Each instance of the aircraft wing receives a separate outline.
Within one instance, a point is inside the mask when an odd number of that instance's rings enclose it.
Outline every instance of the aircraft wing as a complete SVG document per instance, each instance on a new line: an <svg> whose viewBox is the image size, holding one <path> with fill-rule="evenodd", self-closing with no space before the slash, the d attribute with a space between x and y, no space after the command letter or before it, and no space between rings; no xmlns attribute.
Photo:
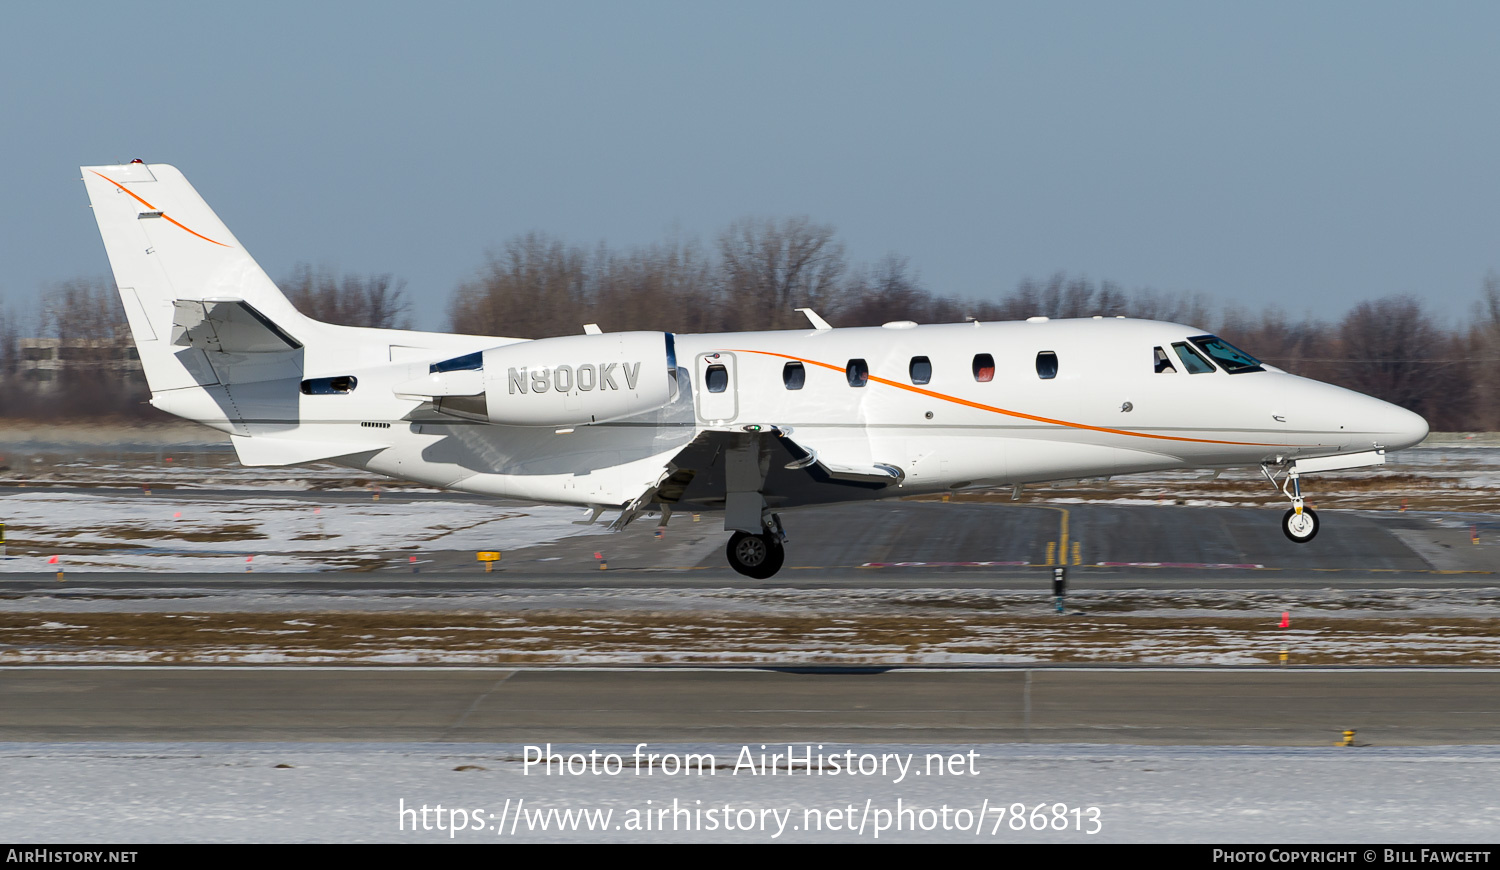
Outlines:
<svg viewBox="0 0 1500 870"><path fill-rule="evenodd" d="M629 504L609 527L620 530L648 509L658 508L669 515L675 505L682 503L716 509L724 506L727 492L752 487L764 494L767 504L772 507L809 489L836 486L873 491L901 485L906 474L894 463L870 462L866 458L845 454L837 444L816 446L797 440L788 426L752 425L704 429L669 461L657 482ZM732 471L730 454L738 451L752 456L750 477L755 483L744 483L744 462Z"/></svg>
<svg viewBox="0 0 1500 870"><path fill-rule="evenodd" d="M841 457L837 447L825 447L821 454L817 448L794 441L788 434L782 436L783 442L793 454L802 453L784 466L788 470L807 469L814 478L825 477L831 480L871 483L883 485L900 484L905 480L905 472L896 464L864 461L862 457L851 456Z"/></svg>

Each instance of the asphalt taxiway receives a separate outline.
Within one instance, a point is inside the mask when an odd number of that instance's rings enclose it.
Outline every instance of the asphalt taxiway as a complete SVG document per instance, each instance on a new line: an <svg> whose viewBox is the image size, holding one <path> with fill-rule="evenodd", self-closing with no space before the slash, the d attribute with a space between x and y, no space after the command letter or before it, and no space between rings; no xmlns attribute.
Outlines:
<svg viewBox="0 0 1500 870"><path fill-rule="evenodd" d="M1042 742L1199 745L1331 746L1352 729L1358 745L1500 744L1500 671L1492 669L972 668L967 669L541 668L8 667L0 670L0 742L135 741L711 742L826 741L865 743L963 743Z"/></svg>
<svg viewBox="0 0 1500 870"><path fill-rule="evenodd" d="M1500 573L1500 520L1493 516L1410 512L1322 511L1320 535L1305 545L1289 541L1280 530L1280 510L1212 506L891 501L828 506L786 513L788 538L785 568L765 584L733 573L726 565L724 549L728 536L718 515L677 513L664 528L644 517L619 533L578 535L504 552L489 574L474 552L410 547L384 551L373 541L362 567L376 570L348 574L375 583L392 574L469 575L474 581L494 584L655 585L715 585L896 584L975 585L1023 583L1053 567L1068 566L1076 582L1111 584L1203 583L1212 586L1359 582L1373 585L1490 582ZM169 587L195 575L114 572L94 576L74 568L70 577L99 576L102 582L141 582L156 576ZM426 503L453 502L456 494L395 493L385 499L421 511ZM289 493L276 495L334 502L350 500L352 493ZM0 575L0 585L54 578L49 573ZM245 582L238 572L197 576L228 584ZM234 499L244 493L192 493L181 498Z"/></svg>

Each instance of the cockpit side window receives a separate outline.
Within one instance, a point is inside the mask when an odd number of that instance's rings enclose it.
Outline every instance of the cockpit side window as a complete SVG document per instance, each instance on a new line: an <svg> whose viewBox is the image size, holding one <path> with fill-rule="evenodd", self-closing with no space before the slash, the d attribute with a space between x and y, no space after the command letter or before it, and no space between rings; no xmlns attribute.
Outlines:
<svg viewBox="0 0 1500 870"><path fill-rule="evenodd" d="M1176 373L1176 369L1162 347L1159 346L1154 348L1154 367L1155 373Z"/></svg>
<svg viewBox="0 0 1500 870"><path fill-rule="evenodd" d="M1189 340L1221 366L1228 374L1235 374L1265 371L1260 361L1223 340L1213 335L1192 336Z"/></svg>
<svg viewBox="0 0 1500 870"><path fill-rule="evenodd" d="M1190 374L1209 373L1215 371L1214 366L1184 342L1177 342L1172 345L1185 368Z"/></svg>

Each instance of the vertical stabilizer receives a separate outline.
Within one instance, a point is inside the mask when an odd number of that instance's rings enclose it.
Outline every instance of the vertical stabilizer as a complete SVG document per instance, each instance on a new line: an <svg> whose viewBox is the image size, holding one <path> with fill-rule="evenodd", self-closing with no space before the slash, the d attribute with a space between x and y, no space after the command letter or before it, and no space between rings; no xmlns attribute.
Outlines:
<svg viewBox="0 0 1500 870"><path fill-rule="evenodd" d="M162 163L82 167L82 175L120 293L124 309L152 394L219 384L224 373L216 370L209 349L181 341L186 327L180 322L185 301L243 302L287 334L305 339L318 326L295 309L177 168Z"/></svg>

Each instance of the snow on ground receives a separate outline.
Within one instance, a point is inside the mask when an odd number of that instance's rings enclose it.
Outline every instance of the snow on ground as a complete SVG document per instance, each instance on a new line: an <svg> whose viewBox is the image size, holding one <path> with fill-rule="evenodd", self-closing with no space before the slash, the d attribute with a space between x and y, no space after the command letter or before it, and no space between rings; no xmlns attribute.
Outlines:
<svg viewBox="0 0 1500 870"><path fill-rule="evenodd" d="M61 583L6 596L0 619L0 663L120 663L153 662L244 663L736 663L740 662L902 664L1089 662L1188 664L1494 665L1500 662L1500 589L1282 590L1114 590L1074 595L1067 615L1052 613L1046 595L1018 590L946 589L881 590L835 589L632 588L628 589L427 588L420 582L390 590L300 591L269 577L255 588L73 589Z"/></svg>
<svg viewBox="0 0 1500 870"><path fill-rule="evenodd" d="M650 744L645 753L714 755L712 773L666 773L671 765L633 767L634 745L554 745L558 754L617 753L622 764L619 774L542 775L542 766L524 767L525 747L512 744L90 743L0 744L0 840L16 843L289 842L944 842L1492 843L1500 810L1500 747L1346 748L1171 747L1009 744L927 746L820 743L811 735L792 752L824 753L825 762L789 774L783 759L775 776L734 769L742 754L787 753L786 744ZM825 758L852 752L870 773L834 773ZM939 776L924 769L929 754L961 758L960 772ZM555 811L572 811L577 830L561 831ZM577 821L580 810L610 814L607 821L594 814L595 831ZM444 830L422 830L421 807L433 826L442 805ZM910 773L899 783L897 760L910 756ZM649 810L652 830L630 830L632 818L643 828ZM725 816L749 830L724 830Z"/></svg>
<svg viewBox="0 0 1500 870"><path fill-rule="evenodd" d="M110 613L257 613L432 611L528 613L573 611L621 614L636 611L672 614L703 612L745 616L814 613L836 617L948 615L961 620L975 615L1032 617L1052 615L1053 601L1048 590L943 588L936 581L932 587L899 590L844 588L747 588L729 585L717 588L650 587L608 588L441 588L425 593L419 585L402 591L351 588L334 592L311 592L283 589L273 577L263 587L251 589L213 585L127 588L113 587L97 593L66 585L3 598L5 612ZM1287 611L1297 628L1305 618L1362 620L1460 616L1475 619L1500 617L1500 586L1482 585L1439 588L1339 589L1331 586L1323 589L1166 589L1152 588L1075 591L1066 600L1073 617L1253 618L1274 624ZM1077 621L1058 615L1056 622Z"/></svg>
<svg viewBox="0 0 1500 870"><path fill-rule="evenodd" d="M445 500L311 503L305 500L249 497L235 501L197 500L180 493L158 499L113 494L106 490L89 494L38 492L10 494L4 498L8 541L35 550L110 550L99 554L67 553L60 559L62 567L92 570L215 571L236 570L252 555L254 571L317 571L344 560L380 558L376 553L405 549L444 550L512 550L573 535L602 533L603 526L584 527L572 524L584 514L577 508L551 506L513 507ZM2 572L43 572L57 569L47 554L0 559Z"/></svg>

